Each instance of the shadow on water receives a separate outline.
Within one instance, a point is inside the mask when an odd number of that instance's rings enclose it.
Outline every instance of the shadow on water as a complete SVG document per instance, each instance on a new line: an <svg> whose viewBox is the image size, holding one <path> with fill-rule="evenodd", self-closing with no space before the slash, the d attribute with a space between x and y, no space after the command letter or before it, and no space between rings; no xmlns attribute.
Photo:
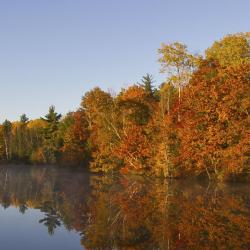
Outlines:
<svg viewBox="0 0 250 250"><path fill-rule="evenodd" d="M62 226L69 230L73 230L81 235L81 244L84 249L250 249L250 184L221 184L184 181L174 181L170 182L160 179L144 178L137 176L106 176L90 175L86 173L64 169L46 168L2 168L0 170L0 205L6 209L11 206L18 207L21 214L30 209L37 209L43 214L43 218L37 221L37 225L42 224L46 227L51 236Z"/></svg>

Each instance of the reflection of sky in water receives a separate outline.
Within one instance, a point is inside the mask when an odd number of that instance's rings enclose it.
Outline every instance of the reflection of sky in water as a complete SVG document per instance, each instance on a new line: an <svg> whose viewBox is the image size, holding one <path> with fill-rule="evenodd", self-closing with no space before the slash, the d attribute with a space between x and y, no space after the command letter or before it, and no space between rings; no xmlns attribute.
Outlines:
<svg viewBox="0 0 250 250"><path fill-rule="evenodd" d="M47 229L43 224L39 224L40 219L44 218L44 213L42 213L36 209L29 209L25 211L25 214L20 213L18 208L10 207L6 209L0 206L0 249L7 250L15 250L19 249L30 250L65 250L81 250L84 248L80 244L80 236L72 231L70 232L65 229L63 225L57 228L52 236L49 235Z"/></svg>
<svg viewBox="0 0 250 250"><path fill-rule="evenodd" d="M76 170L49 168L4 168L0 169L0 250L72 250L91 249L129 249L158 250L173 249L250 249L250 203L249 184L225 184L190 180L180 181L176 180L170 181L162 179L138 176L112 176L92 175Z"/></svg>

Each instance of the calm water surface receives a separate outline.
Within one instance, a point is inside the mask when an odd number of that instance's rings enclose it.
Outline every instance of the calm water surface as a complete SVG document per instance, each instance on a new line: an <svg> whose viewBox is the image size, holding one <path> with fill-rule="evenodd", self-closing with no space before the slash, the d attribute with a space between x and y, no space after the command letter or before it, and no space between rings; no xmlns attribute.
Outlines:
<svg viewBox="0 0 250 250"><path fill-rule="evenodd" d="M91 175L78 171L72 171L64 169L40 168L0 167L0 249L7 250L37 250L42 249L51 250L110 249L238 249L250 249L250 188L249 184L218 185L199 182L155 180L151 178L131 177L112 177Z"/></svg>

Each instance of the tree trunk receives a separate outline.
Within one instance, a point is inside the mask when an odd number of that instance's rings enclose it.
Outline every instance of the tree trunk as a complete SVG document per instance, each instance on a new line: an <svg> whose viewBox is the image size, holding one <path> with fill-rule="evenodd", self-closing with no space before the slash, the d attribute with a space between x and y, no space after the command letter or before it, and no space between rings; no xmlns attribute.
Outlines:
<svg viewBox="0 0 250 250"><path fill-rule="evenodd" d="M180 122L181 121L180 112L181 96L181 87L179 84L178 89L178 93L179 97L178 95L179 99L179 105L178 118L178 122Z"/></svg>
<svg viewBox="0 0 250 250"><path fill-rule="evenodd" d="M5 149L6 156L7 162L9 160L9 156L8 147L7 139L5 138L4 137Z"/></svg>

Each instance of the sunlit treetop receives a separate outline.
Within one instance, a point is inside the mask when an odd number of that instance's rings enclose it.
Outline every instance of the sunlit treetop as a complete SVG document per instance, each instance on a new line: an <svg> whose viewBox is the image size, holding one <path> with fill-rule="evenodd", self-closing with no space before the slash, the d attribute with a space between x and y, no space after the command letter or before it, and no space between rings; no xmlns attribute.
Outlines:
<svg viewBox="0 0 250 250"><path fill-rule="evenodd" d="M242 62L246 62L250 63L250 32L245 32L247 33L239 33L225 36L224 38L218 41L215 41L213 45L209 48L206 51L206 59L211 60L215 60L219 62L222 66L236 65L242 63Z"/></svg>
<svg viewBox="0 0 250 250"><path fill-rule="evenodd" d="M185 86L188 82L192 73L198 66L201 60L201 56L189 53L186 45L182 43L178 42L173 42L175 43L162 44L158 52L160 56L159 61L161 65L160 73L167 73L168 81L172 83L174 86L179 88Z"/></svg>

